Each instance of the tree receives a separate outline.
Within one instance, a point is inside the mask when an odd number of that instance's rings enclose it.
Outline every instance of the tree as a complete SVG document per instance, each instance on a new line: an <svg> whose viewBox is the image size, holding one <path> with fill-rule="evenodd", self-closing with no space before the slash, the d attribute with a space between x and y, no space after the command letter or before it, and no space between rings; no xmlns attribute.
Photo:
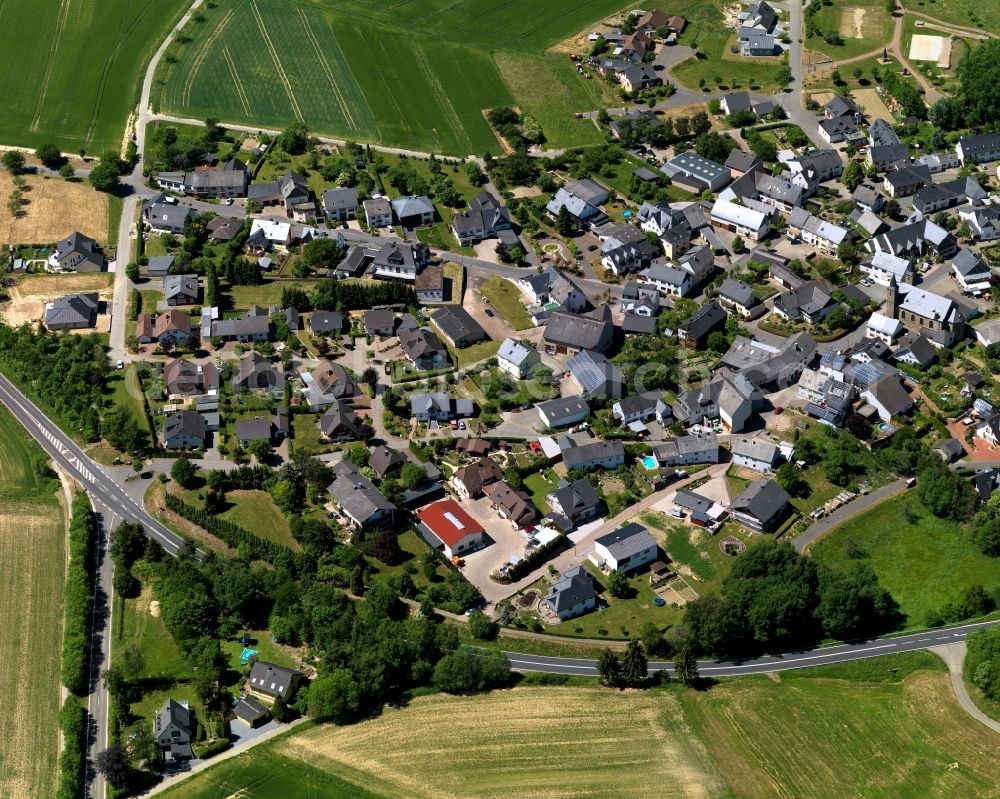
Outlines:
<svg viewBox="0 0 1000 799"><path fill-rule="evenodd" d="M786 462L780 466L776 474L776 482L790 495L794 497L800 497L807 496L809 492L809 484L801 475L800 471L792 462Z"/></svg>
<svg viewBox="0 0 1000 799"><path fill-rule="evenodd" d="M116 161L102 159L91 171L88 178L89 182L96 190L109 193L115 191L119 185L120 172L119 167Z"/></svg>
<svg viewBox="0 0 1000 799"><path fill-rule="evenodd" d="M674 658L675 676L682 684L688 687L696 685L699 679L699 674L697 660L693 651L689 648L684 648L677 651Z"/></svg>
<svg viewBox="0 0 1000 799"><path fill-rule="evenodd" d="M171 477L183 488L188 488L193 485L196 474L196 470L191 461L186 458L178 458L171 467Z"/></svg>
<svg viewBox="0 0 1000 799"><path fill-rule="evenodd" d="M63 157L58 147L51 143L44 143L37 148L35 152L36 157L47 167L51 169L57 169L63 162Z"/></svg>
<svg viewBox="0 0 1000 799"><path fill-rule="evenodd" d="M262 461L268 458L273 452L273 448L269 441L262 439L254 439L249 445L247 449L248 453L256 457L258 461Z"/></svg>
<svg viewBox="0 0 1000 799"><path fill-rule="evenodd" d="M557 214L556 225L559 234L565 237L571 236L574 229L574 223L568 207L564 204L560 208Z"/></svg>
<svg viewBox="0 0 1000 799"><path fill-rule="evenodd" d="M729 136L710 131L699 135L695 142L695 151L702 157L721 163L726 161L731 151L739 148L738 144Z"/></svg>
<svg viewBox="0 0 1000 799"><path fill-rule="evenodd" d="M891 198L886 201L883 207L883 214L887 217L893 219L898 218L901 212L900 206L897 200Z"/></svg>
<svg viewBox="0 0 1000 799"><path fill-rule="evenodd" d="M331 721L342 724L355 719L359 713L362 703L361 689L351 670L339 668L326 675L318 677L309 685L307 707L309 716L318 721Z"/></svg>
<svg viewBox="0 0 1000 799"><path fill-rule="evenodd" d="M95 765L98 770L112 787L118 790L123 790L128 787L131 773L131 767L124 749L120 743L114 742L106 749L96 755L95 760Z"/></svg>
<svg viewBox="0 0 1000 799"><path fill-rule="evenodd" d="M890 595L878 582L876 574L868 563L854 560L841 572L828 567L821 568L819 578L817 615L827 635L834 638L845 639L877 634L885 631L897 612L897 605Z"/></svg>
<svg viewBox="0 0 1000 799"><path fill-rule="evenodd" d="M835 85L841 85L843 82L839 69L835 67L831 73L830 77Z"/></svg>
<svg viewBox="0 0 1000 799"><path fill-rule="evenodd" d="M648 672L648 663L646 653L641 642L633 638L628 643L622 661L621 677L624 684L628 687L639 687L646 683Z"/></svg>
<svg viewBox="0 0 1000 799"><path fill-rule="evenodd" d="M706 342L707 349L713 352L721 354L727 350L729 346L729 342L727 336L722 331L713 331L709 336Z"/></svg>
<svg viewBox="0 0 1000 799"><path fill-rule="evenodd" d="M864 165L859 161L855 160L851 160L844 169L841 177L841 181L846 188L852 192L864 181L865 177Z"/></svg>
<svg viewBox="0 0 1000 799"><path fill-rule="evenodd" d="M977 125L992 125L1000 121L1000 40L990 39L982 43L963 57L958 66L957 71L961 87L961 96L964 107L962 128Z"/></svg>
<svg viewBox="0 0 1000 799"><path fill-rule="evenodd" d="M782 85L786 85L792 82L793 76L791 68L786 63L777 70L775 78L778 83Z"/></svg>
<svg viewBox="0 0 1000 799"><path fill-rule="evenodd" d="M379 373L374 367L370 366L363 371L361 382L369 387L374 395L376 390L379 378Z"/></svg>
<svg viewBox="0 0 1000 799"><path fill-rule="evenodd" d="M9 172L13 175L19 174L24 168L26 159L23 153L18 150L6 150L3 154L0 160Z"/></svg>
<svg viewBox="0 0 1000 799"><path fill-rule="evenodd" d="M738 235L734 237L732 244L733 252L736 254L740 254L746 252L746 246L744 240Z"/></svg>
<svg viewBox="0 0 1000 799"><path fill-rule="evenodd" d="M310 270L327 269L332 269L339 263L341 256L341 251L336 238L316 238L304 246L300 262L307 266Z"/></svg>
<svg viewBox="0 0 1000 799"><path fill-rule="evenodd" d="M931 513L940 518L948 518L958 522L967 521L972 515L978 497L972 485L964 476L946 467L942 463L930 461L930 465L919 473L917 484L917 495L921 502Z"/></svg>
<svg viewBox="0 0 1000 799"><path fill-rule="evenodd" d="M308 144L308 131L306 127L303 123L294 123L289 126L276 137L274 144L290 155L296 155L304 153Z"/></svg>
<svg viewBox="0 0 1000 799"><path fill-rule="evenodd" d="M477 610L470 614L468 618L470 632L474 638L482 640L490 640L496 637L498 629L496 624L492 621L481 611Z"/></svg>
<svg viewBox="0 0 1000 799"><path fill-rule="evenodd" d="M71 179L75 177L75 170L71 163L66 162L61 165L58 169L59 174L62 178L67 179Z"/></svg>
<svg viewBox="0 0 1000 799"><path fill-rule="evenodd" d="M135 262L129 262L126 267L126 275L130 281L135 282L139 280L140 274L139 265Z"/></svg>
<svg viewBox="0 0 1000 799"><path fill-rule="evenodd" d="M597 662L597 669L600 681L604 685L611 687L617 687L620 682L621 663L619 659L612 650L606 648L599 654Z"/></svg>
<svg viewBox="0 0 1000 799"><path fill-rule="evenodd" d="M455 694L468 694L505 684L509 680L510 665L506 656L498 650L491 650L487 652L475 652L466 648L460 648L438 660L433 673L433 684L442 691Z"/></svg>
<svg viewBox="0 0 1000 799"><path fill-rule="evenodd" d="M402 467L400 474L400 481L404 488L408 490L414 489L426 480L426 473L424 469L417 464L410 462L406 462Z"/></svg>
<svg viewBox="0 0 1000 799"><path fill-rule="evenodd" d="M607 580L607 589L611 596L619 598L626 597L630 591L630 587L627 579L620 571L614 570L609 573Z"/></svg>
<svg viewBox="0 0 1000 799"><path fill-rule="evenodd" d="M705 111L697 111L691 118L690 123L692 132L697 136L704 134L711 130L711 123Z"/></svg>

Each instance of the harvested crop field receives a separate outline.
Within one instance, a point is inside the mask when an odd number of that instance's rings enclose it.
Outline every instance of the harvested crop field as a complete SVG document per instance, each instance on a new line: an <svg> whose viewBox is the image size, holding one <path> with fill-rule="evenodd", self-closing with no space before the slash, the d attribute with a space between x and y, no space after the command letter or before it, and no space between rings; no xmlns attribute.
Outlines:
<svg viewBox="0 0 1000 799"><path fill-rule="evenodd" d="M65 529L62 508L51 487L37 484L30 462L41 451L25 439L25 434L5 409L0 409L0 557L4 578L0 583L0 633L7 664L0 674L0 690L6 701L6 711L0 717L0 797L37 797L56 795L56 763L58 744L59 666L62 632L62 597L65 562Z"/></svg>
<svg viewBox="0 0 1000 799"><path fill-rule="evenodd" d="M57 297L72 293L97 291L103 299L109 299L111 295L111 275L104 273L91 273L89 274L33 275L24 277L6 291L11 299L7 302L0 304L0 317L8 324L12 326L33 322L42 317L46 303ZM91 328L83 332L94 332Z"/></svg>
<svg viewBox="0 0 1000 799"><path fill-rule="evenodd" d="M5 201L0 207L0 244L51 244L78 230L104 244L108 234L108 197L94 189L88 184L71 182L60 179L24 176L27 184L23 192L26 203L22 208L20 217L14 218L7 209ZM0 196L7 198L14 188L13 179L8 171L0 171Z"/></svg>

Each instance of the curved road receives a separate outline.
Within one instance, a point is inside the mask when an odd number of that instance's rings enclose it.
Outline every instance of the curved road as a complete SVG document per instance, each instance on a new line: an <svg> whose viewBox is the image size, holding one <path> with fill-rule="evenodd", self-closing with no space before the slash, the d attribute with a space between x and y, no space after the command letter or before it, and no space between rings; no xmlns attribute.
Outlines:
<svg viewBox="0 0 1000 799"><path fill-rule="evenodd" d="M774 656L766 656L738 661L699 661L699 674L703 677L730 677L769 673L793 669L834 664L886 655L932 648L964 641L970 632L1000 625L999 620L966 624L899 636L878 638L865 641L818 648ZM552 657L511 652L505 652L514 671L590 676L597 676L596 660ZM662 670L674 675L674 665L669 662L650 662L648 670L651 675Z"/></svg>

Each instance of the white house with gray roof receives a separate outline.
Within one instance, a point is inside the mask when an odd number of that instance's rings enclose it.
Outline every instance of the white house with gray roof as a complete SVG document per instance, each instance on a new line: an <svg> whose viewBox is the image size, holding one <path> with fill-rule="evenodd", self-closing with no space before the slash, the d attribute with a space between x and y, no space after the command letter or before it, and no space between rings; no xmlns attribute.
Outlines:
<svg viewBox="0 0 1000 799"><path fill-rule="evenodd" d="M595 608L598 595L594 585L594 578L585 568L578 566L561 574L559 578L549 589L546 595L541 601L544 608L562 620L575 618Z"/></svg>
<svg viewBox="0 0 1000 799"><path fill-rule="evenodd" d="M783 460L779 445L767 438L762 436L734 438L731 443L732 462L737 464L765 474L769 474L776 470Z"/></svg>
<svg viewBox="0 0 1000 799"><path fill-rule="evenodd" d="M686 435L655 445L653 449L653 455L661 466L678 466L703 463L718 463L720 458L720 451L716 433L709 431Z"/></svg>
<svg viewBox="0 0 1000 799"><path fill-rule="evenodd" d="M713 226L732 232L748 240L757 241L767 233L772 219L773 208L766 206L754 208L747 204L737 204L731 201L725 200L720 197L715 202L712 208L710 220Z"/></svg>
<svg viewBox="0 0 1000 799"><path fill-rule="evenodd" d="M750 318L759 302L752 287L743 281L733 278L726 278L720 286L718 300L725 308L736 312L745 318Z"/></svg>
<svg viewBox="0 0 1000 799"><path fill-rule="evenodd" d="M551 428L562 427L575 424L584 420L590 415L590 408L587 402L581 397L570 397L566 398L559 398L540 403L537 407L541 420L545 426Z"/></svg>
<svg viewBox="0 0 1000 799"><path fill-rule="evenodd" d="M633 572L656 559L658 550L656 542L646 528L636 523L631 523L621 528L595 539L593 552L589 556L590 560L600 568L625 574Z"/></svg>
<svg viewBox="0 0 1000 799"><path fill-rule="evenodd" d="M774 530L790 509L790 498L786 491L773 480L767 479L753 482L731 503L730 512L734 521L751 529L764 532Z"/></svg>
<svg viewBox="0 0 1000 799"><path fill-rule="evenodd" d="M508 337L502 342L497 354L497 365L500 370L519 380L524 379L541 360L541 356L534 347L527 343Z"/></svg>
<svg viewBox="0 0 1000 799"><path fill-rule="evenodd" d="M851 239L851 234L847 229L826 221L811 214L803 208L795 208L791 213L788 224L788 232L798 236L805 242L827 253L836 253L839 245Z"/></svg>

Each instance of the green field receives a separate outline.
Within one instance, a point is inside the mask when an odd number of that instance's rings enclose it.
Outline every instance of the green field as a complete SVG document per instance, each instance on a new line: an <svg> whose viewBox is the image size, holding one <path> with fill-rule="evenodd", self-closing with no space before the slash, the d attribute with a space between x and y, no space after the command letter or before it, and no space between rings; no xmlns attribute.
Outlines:
<svg viewBox="0 0 1000 799"><path fill-rule="evenodd" d="M534 326L528 314L522 301L520 292L511 282L497 275L493 275L480 289L481 294L490 301L490 307L517 330L523 330Z"/></svg>
<svg viewBox="0 0 1000 799"><path fill-rule="evenodd" d="M599 107L604 90L598 81L583 81L564 54L545 53L547 48L623 7L621 0L550 0L542 6L530 0L512 0L486 8L475 0L425 0L417 10L408 2L373 3L368 0L293 2L285 0L221 0L203 10L204 22L189 25L157 72L158 96L152 100L163 111L280 128L297 119L319 133L424 151L461 155L499 150L499 143L482 114L484 109L513 104L539 119L552 147L598 143L601 135L589 120L574 120L574 113Z"/></svg>
<svg viewBox="0 0 1000 799"><path fill-rule="evenodd" d="M4 113L0 119L0 142L32 146L51 141L68 153L85 147L88 152L98 154L109 148L120 149L126 120L138 100L143 71L153 52L189 4L188 0L35 0L29 3L0 3L0 94L4 99Z"/></svg>
<svg viewBox="0 0 1000 799"><path fill-rule="evenodd" d="M311 726L215 766L163 794L166 799L269 799L294 795L333 799L350 796L452 799L509 795L648 798L701 797L720 799L731 797L945 797L994 795L998 738L959 709L939 660L924 652L825 669L729 680L704 692L674 689L621 693L591 686L523 687L473 697L422 696L400 709L388 708L375 719L347 727Z"/></svg>
<svg viewBox="0 0 1000 799"><path fill-rule="evenodd" d="M66 537L63 513L52 482L38 482L32 467L32 459L42 454L4 408L0 410L0 555L4 576L0 590L0 639L4 643L8 664L0 674L0 688L7 701L7 711L0 716L0 739L4 742L0 759L0 796L54 796L56 792L56 762L59 743L57 716L60 704L60 653L62 640L62 605Z"/></svg>
<svg viewBox="0 0 1000 799"><path fill-rule="evenodd" d="M906 627L922 627L929 610L939 610L947 602L960 602L968 588L978 583L990 590L1000 584L1000 560L983 555L955 522L935 517L923 508L915 496L905 495L885 502L846 523L817 544L811 554L819 562L840 566L853 557L867 560L875 570L880 581L897 601L907 618ZM915 523L908 522L902 509L908 504L914 513Z"/></svg>
<svg viewBox="0 0 1000 799"><path fill-rule="evenodd" d="M823 54L837 61L862 55L882 47L893 38L893 18L886 10L884 0L837 0L831 5L821 5L812 17L821 34L838 33L844 42L840 45L827 44L822 35L807 37L805 47ZM855 65L849 65L844 69L853 71Z"/></svg>

